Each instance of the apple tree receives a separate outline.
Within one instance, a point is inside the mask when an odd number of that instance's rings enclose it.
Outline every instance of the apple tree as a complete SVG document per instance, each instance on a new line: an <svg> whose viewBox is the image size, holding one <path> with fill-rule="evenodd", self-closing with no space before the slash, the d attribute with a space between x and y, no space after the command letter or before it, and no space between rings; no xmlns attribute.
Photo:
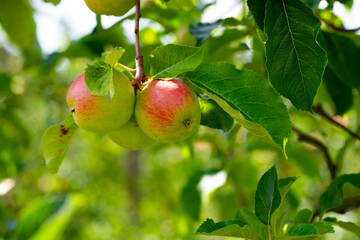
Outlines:
<svg viewBox="0 0 360 240"><path fill-rule="evenodd" d="M354 12L358 2L323 0L182 0L84 0L80 6L97 21L93 30L77 40L64 34L65 43L54 52L45 54L38 39L37 29L42 20L37 17L38 5L56 12L67 0L0 0L0 196L0 239L222 239L233 238L258 240L275 239L355 239L360 237L360 105L360 47L359 28L349 29L338 14L338 8ZM109 27L103 26L108 14L117 20Z"/></svg>

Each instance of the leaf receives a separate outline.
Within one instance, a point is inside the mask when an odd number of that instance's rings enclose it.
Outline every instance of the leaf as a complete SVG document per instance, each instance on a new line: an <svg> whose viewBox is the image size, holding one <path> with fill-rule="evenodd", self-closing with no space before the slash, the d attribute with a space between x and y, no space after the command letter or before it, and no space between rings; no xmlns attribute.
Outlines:
<svg viewBox="0 0 360 240"><path fill-rule="evenodd" d="M342 81L340 79L337 74L334 73L331 69L332 68L327 67L324 74L324 82L326 86L328 92L335 105L336 112L334 113L337 115L342 115L348 111L351 107L353 103L353 96L352 89Z"/></svg>
<svg viewBox="0 0 360 240"><path fill-rule="evenodd" d="M299 178L297 177L290 177L286 178L282 178L278 180L278 183L279 189L282 199L284 199L287 193L291 187L294 182Z"/></svg>
<svg viewBox="0 0 360 240"><path fill-rule="evenodd" d="M221 222L216 223L211 219L207 219L198 229L196 233L196 234L200 235L215 236L224 236L241 238L248 239L253 239L260 240L259 236L258 235L257 230L243 222L238 220L221 221Z"/></svg>
<svg viewBox="0 0 360 240"><path fill-rule="evenodd" d="M313 212L309 209L303 209L299 211L298 211L295 216L294 221L295 224L304 223L310 223L311 219L313 215Z"/></svg>
<svg viewBox="0 0 360 240"><path fill-rule="evenodd" d="M33 11L28 1L24 0L0 0L0 22L1 26L7 33L12 41L22 49L30 49L35 42L36 38L36 24L33 17Z"/></svg>
<svg viewBox="0 0 360 240"><path fill-rule="evenodd" d="M172 9L188 11L192 9L196 5L197 1L198 0L165 0L167 6Z"/></svg>
<svg viewBox="0 0 360 240"><path fill-rule="evenodd" d="M208 175L213 175L219 172L219 170L215 169L209 169L211 170L206 170L196 171L193 175L189 177L188 181L181 191L180 202L183 208L183 211L190 217L195 220L199 220L202 197L201 199L201 193L198 188L198 184L199 184L203 176Z"/></svg>
<svg viewBox="0 0 360 240"><path fill-rule="evenodd" d="M281 231L281 226L283 226L283 223L285 216L285 211L281 208L281 207L288 192L293 184L298 178L299 177L290 177L286 178L283 178L278 180L279 192L280 190L281 198L281 202L278 208L273 212L273 216L271 221L271 225L278 227L277 228L273 230L280 233ZM279 212L282 211L284 212L284 213L279 216Z"/></svg>
<svg viewBox="0 0 360 240"><path fill-rule="evenodd" d="M121 57L125 51L125 49L121 47L116 47L110 52L103 53L102 58L102 59L112 67L116 67L115 66L118 62L118 61Z"/></svg>
<svg viewBox="0 0 360 240"><path fill-rule="evenodd" d="M328 233L333 233L335 232L333 227L332 224L333 223L327 222L314 222L313 224L317 229L318 230L320 235L322 235Z"/></svg>
<svg viewBox="0 0 360 240"><path fill-rule="evenodd" d="M325 191L320 197L319 204L319 214L321 217L324 213L330 209L337 207L342 205L343 199L343 186L345 183L349 183L355 186L356 187L360 188L360 174L346 174L338 177L334 180L331 183Z"/></svg>
<svg viewBox="0 0 360 240"><path fill-rule="evenodd" d="M165 78L173 78L177 76L182 73L189 71L193 71L202 61L203 57L203 52L201 48L184 46L172 44L161 46L153 51L149 57L149 61L154 79Z"/></svg>
<svg viewBox="0 0 360 240"><path fill-rule="evenodd" d="M327 63L326 52L320 47L316 41L317 36L321 23L314 15L312 11L303 3L298 0L268 0L266 5L265 22L265 32L268 37L266 44L266 66L269 73L269 79L276 90L285 97L290 99L293 104L296 108L312 112L311 107Z"/></svg>
<svg viewBox="0 0 360 240"><path fill-rule="evenodd" d="M324 49L326 50L328 58L328 66L336 76L338 78L344 83L350 87L354 87L355 88L360 86L359 76L360 74L359 61L360 63L360 49L356 46L354 42L349 39L349 38L332 33L322 31L319 35L319 42Z"/></svg>
<svg viewBox="0 0 360 240"><path fill-rule="evenodd" d="M226 112L213 100L209 98L204 96L202 96L198 97L198 98L201 110L201 120L200 124L211 128L220 129L224 130L224 132L230 130L233 125L234 119Z"/></svg>
<svg viewBox="0 0 360 240"><path fill-rule="evenodd" d="M319 238L317 237L328 233L334 233L334 230L332 226L332 223L328 222L315 222L314 224L302 223L296 224L290 228L290 229L283 239L310 239Z"/></svg>
<svg viewBox="0 0 360 240"><path fill-rule="evenodd" d="M318 6L321 0L302 0L302 2L303 2L314 11Z"/></svg>
<svg viewBox="0 0 360 240"><path fill-rule="evenodd" d="M110 101L111 100L114 94L113 74L113 70L109 64L100 59L96 59L92 64L88 64L86 69L85 72L85 82L91 93L96 95L108 97Z"/></svg>
<svg viewBox="0 0 360 240"><path fill-rule="evenodd" d="M266 238L266 229L265 225L263 225L261 221L256 217L254 213L246 209L241 209L236 212L235 220L239 220L246 223L254 228L257 232L261 240Z"/></svg>
<svg viewBox="0 0 360 240"><path fill-rule="evenodd" d="M30 239L30 237L43 223L47 218L58 210L63 204L65 200L65 197L61 195L48 198L42 198L36 199L30 202L22 209L16 229L16 236L18 240L25 240Z"/></svg>
<svg viewBox="0 0 360 240"><path fill-rule="evenodd" d="M271 217L275 210L280 206L281 200L281 195L279 189L278 182L277 173L275 165L267 171L261 178L258 184L257 189L255 195L255 214L259 219L263 223L266 225L270 225L271 221Z"/></svg>
<svg viewBox="0 0 360 240"><path fill-rule="evenodd" d="M202 24L204 23L199 23L195 25L189 25L189 32L195 37L197 41L196 45L199 46L203 44L207 39L210 35L212 31L219 27L222 21L223 20L219 20L213 23L208 23Z"/></svg>
<svg viewBox="0 0 360 240"><path fill-rule="evenodd" d="M183 188L181 192L180 201L183 207L185 213L191 218L195 220L199 220L201 203L201 193L197 187L195 186L191 186L189 187L187 186Z"/></svg>
<svg viewBox="0 0 360 240"><path fill-rule="evenodd" d="M360 239L360 226L357 225L352 222L347 222L339 221L335 218L332 218L328 217L324 219L324 221L328 221L348 231L352 232L358 236Z"/></svg>
<svg viewBox="0 0 360 240"><path fill-rule="evenodd" d="M62 1L60 0L44 0L44 2L51 3L55 5L57 5Z"/></svg>
<svg viewBox="0 0 360 240"><path fill-rule="evenodd" d="M319 232L315 226L311 224L295 224L293 227L292 226L286 235L286 236L290 237L294 237L292 238L285 238L288 239L302 239L298 237L301 237L314 235L312 236L320 236Z"/></svg>
<svg viewBox="0 0 360 240"><path fill-rule="evenodd" d="M190 72L185 76L190 79L191 83L200 89L214 100L221 107L250 132L267 142L273 144L275 143L282 148L286 139L289 135L291 126L287 110L281 99L265 80L254 72L249 70L239 70L233 65L222 62L214 63L201 64L194 72Z"/></svg>
<svg viewBox="0 0 360 240"><path fill-rule="evenodd" d="M30 240L46 240L50 239L54 240L61 239L62 234L78 210L85 205L85 197L80 194L70 194L66 199L66 200L59 210L48 218L41 226L37 231L37 232L33 234Z"/></svg>
<svg viewBox="0 0 360 240"><path fill-rule="evenodd" d="M78 127L75 123L71 115L69 115L61 124L57 124L50 127L46 130L42 138L41 145L42 151L48 170L52 173L56 173L58 170L66 154L69 147L71 141L78 129Z"/></svg>
<svg viewBox="0 0 360 240"><path fill-rule="evenodd" d="M264 25L265 11L265 7L267 0L247 0L247 3L249 8L251 12L254 17L255 21L261 30L264 30Z"/></svg>

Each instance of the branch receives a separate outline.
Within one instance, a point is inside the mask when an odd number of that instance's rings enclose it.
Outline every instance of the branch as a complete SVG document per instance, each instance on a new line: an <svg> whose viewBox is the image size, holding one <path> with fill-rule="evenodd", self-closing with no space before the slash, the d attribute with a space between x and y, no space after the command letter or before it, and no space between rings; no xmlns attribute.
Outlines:
<svg viewBox="0 0 360 240"><path fill-rule="evenodd" d="M326 161L326 163L330 173L331 179L335 179L337 167L336 166L332 161L327 148L321 141L313 137L302 132L298 129L294 127L292 127L292 130L298 134L298 140L302 142L306 142L318 148L323 154Z"/></svg>
<svg viewBox="0 0 360 240"><path fill-rule="evenodd" d="M317 17L329 27L334 30L336 31L343 32L352 33L357 31L360 30L360 27L352 29L347 29L340 27L337 26L331 22L330 22L326 20L321 17L318 11L315 12L316 17Z"/></svg>
<svg viewBox="0 0 360 240"><path fill-rule="evenodd" d="M360 140L360 136L359 135L348 128L342 123L336 120L323 110L322 106L320 104L312 107L313 111L322 117L326 119L333 124L339 127L348 133L353 137L357 139L358 140Z"/></svg>
<svg viewBox="0 0 360 240"><path fill-rule="evenodd" d="M135 23L135 31L134 29L135 37L135 43L136 55L135 59L136 65L136 74L134 79L131 83L139 88L142 82L146 82L147 78L144 72L143 61L143 57L141 53L140 47L139 34L139 23L141 15L140 12L140 0L135 0L136 4Z"/></svg>
<svg viewBox="0 0 360 240"><path fill-rule="evenodd" d="M355 196L351 196L344 198L342 204L338 207L327 210L326 212L328 212L330 211L338 213L343 214L349 211L357 208L360 207L360 195L353 195ZM312 218L312 222L318 215L319 217L318 205L316 205L314 213Z"/></svg>

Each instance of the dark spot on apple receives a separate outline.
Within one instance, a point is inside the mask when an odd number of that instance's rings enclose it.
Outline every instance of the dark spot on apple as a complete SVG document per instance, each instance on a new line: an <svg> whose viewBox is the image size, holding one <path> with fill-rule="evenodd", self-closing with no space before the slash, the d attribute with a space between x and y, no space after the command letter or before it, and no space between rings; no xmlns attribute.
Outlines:
<svg viewBox="0 0 360 240"><path fill-rule="evenodd" d="M75 107L72 107L70 110L71 113L74 113L75 111Z"/></svg>
<svg viewBox="0 0 360 240"><path fill-rule="evenodd" d="M59 137L62 137L68 134L69 130L69 128L67 128L63 125L60 125L60 133Z"/></svg>
<svg viewBox="0 0 360 240"><path fill-rule="evenodd" d="M193 122L193 121L189 119L185 119L183 122L184 126L188 128L190 127Z"/></svg>

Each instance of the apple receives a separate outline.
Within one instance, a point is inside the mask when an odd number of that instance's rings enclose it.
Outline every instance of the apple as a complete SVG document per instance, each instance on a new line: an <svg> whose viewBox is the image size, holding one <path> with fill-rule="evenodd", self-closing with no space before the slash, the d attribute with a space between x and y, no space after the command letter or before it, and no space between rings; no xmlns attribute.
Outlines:
<svg viewBox="0 0 360 240"><path fill-rule="evenodd" d="M163 142L175 142L186 139L194 133L198 128L200 124L201 113L199 104L196 96L193 90L189 87L180 79L171 79L169 80L161 79L151 81L138 95L135 104L135 115L139 126L145 134L154 139Z"/></svg>
<svg viewBox="0 0 360 240"><path fill-rule="evenodd" d="M91 132L102 133L106 133L118 129L128 122L132 115L135 101L135 97L134 90L128 78L123 73L115 69L113 71L114 95L111 101L106 97L92 94L90 92L84 81L84 73L80 74L72 84L68 92L66 100L76 124L80 127Z"/></svg>
<svg viewBox="0 0 360 240"><path fill-rule="evenodd" d="M85 0L85 2L89 9L95 13L101 15L101 14L118 16L122 16L126 13L133 7L135 6L135 0Z"/></svg>
<svg viewBox="0 0 360 240"><path fill-rule="evenodd" d="M108 135L112 141L125 148L125 149L132 150L139 150L148 147L156 142L156 141L147 136L139 127L135 118L135 116L133 116L124 126L116 130L109 133Z"/></svg>

